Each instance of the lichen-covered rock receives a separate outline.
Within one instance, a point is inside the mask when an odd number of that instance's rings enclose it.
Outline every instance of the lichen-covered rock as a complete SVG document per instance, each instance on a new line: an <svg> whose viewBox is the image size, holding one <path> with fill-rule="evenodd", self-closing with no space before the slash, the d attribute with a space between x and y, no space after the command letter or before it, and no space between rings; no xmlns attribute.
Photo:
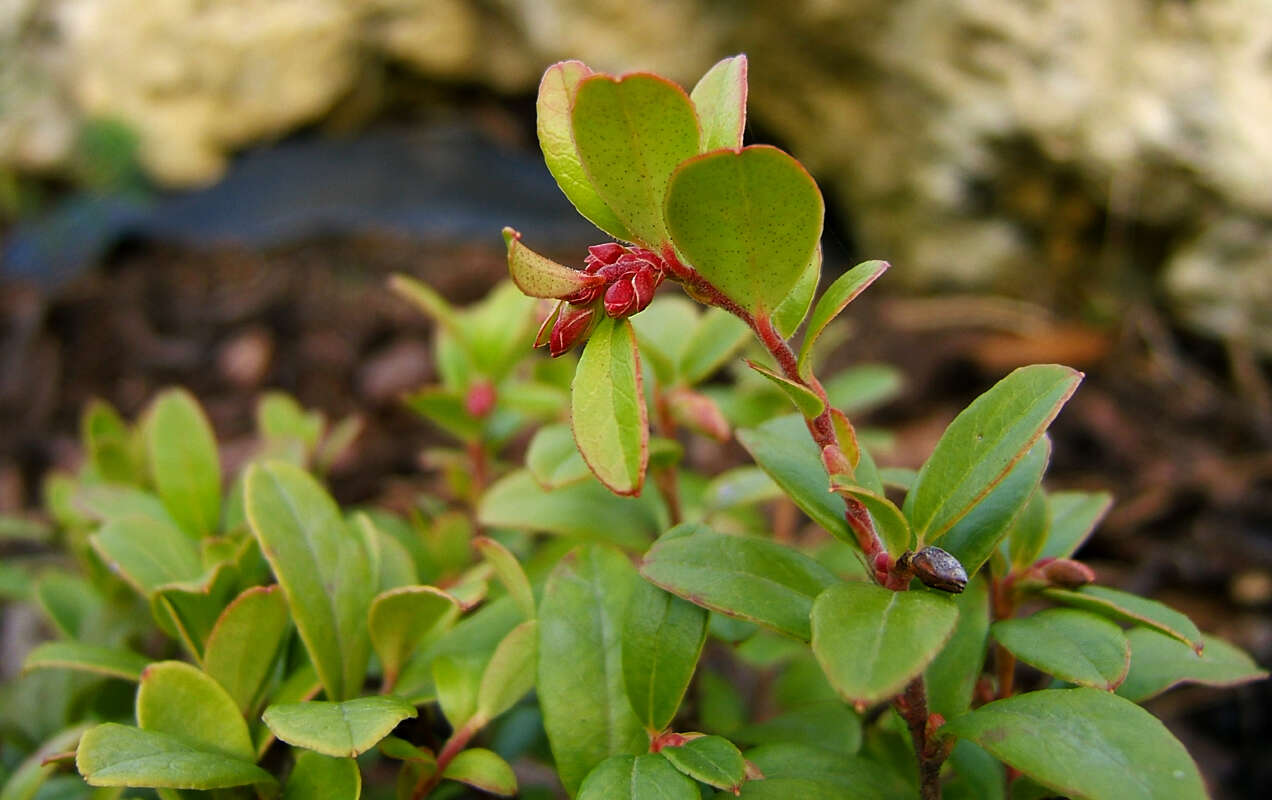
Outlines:
<svg viewBox="0 0 1272 800"><path fill-rule="evenodd" d="M1266 354L1272 354L1272 226L1265 220L1228 218L1206 228L1201 234L1178 249L1171 257L1165 273L1165 287L1172 301L1173 310L1180 319L1202 332L1251 347Z"/></svg>

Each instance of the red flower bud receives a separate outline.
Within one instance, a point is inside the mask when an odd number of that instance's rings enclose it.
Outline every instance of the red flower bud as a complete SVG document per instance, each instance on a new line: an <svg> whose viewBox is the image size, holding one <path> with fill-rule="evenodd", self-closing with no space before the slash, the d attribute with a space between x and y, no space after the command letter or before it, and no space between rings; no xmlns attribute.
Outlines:
<svg viewBox="0 0 1272 800"><path fill-rule="evenodd" d="M644 310L651 302L657 289L663 278L663 271L651 267L647 267L637 271L633 277L632 282L636 300L635 313Z"/></svg>
<svg viewBox="0 0 1272 800"><path fill-rule="evenodd" d="M635 311L637 304L637 295L634 283L634 276L621 278L610 284L604 294L604 305L606 313L613 318L621 318Z"/></svg>
<svg viewBox="0 0 1272 800"><path fill-rule="evenodd" d="M560 313L550 335L549 342L549 352L553 359L567 352L590 332L595 318L595 306L587 306L567 305Z"/></svg>
<svg viewBox="0 0 1272 800"><path fill-rule="evenodd" d="M496 391L493 384L485 380L481 380L474 383L468 390L464 398L465 409L470 416L481 419L488 415L494 407L496 400Z"/></svg>
<svg viewBox="0 0 1272 800"><path fill-rule="evenodd" d="M589 255L585 260L586 267L585 271L595 271L603 265L613 264L628 250L618 243L611 242L588 246Z"/></svg>

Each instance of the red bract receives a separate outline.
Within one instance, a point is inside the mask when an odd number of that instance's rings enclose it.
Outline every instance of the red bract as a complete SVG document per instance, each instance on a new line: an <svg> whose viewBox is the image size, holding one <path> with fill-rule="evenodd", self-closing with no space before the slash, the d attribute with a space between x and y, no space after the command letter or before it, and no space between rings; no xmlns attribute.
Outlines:
<svg viewBox="0 0 1272 800"><path fill-rule="evenodd" d="M656 254L644 248L628 247L614 242L589 246L582 273L602 278L603 282L560 297L565 303L552 325L547 341L552 357L564 354L587 335L596 319L595 312L599 303L608 316L617 319L642 311L649 305L666 274L666 263ZM536 343L543 342L542 330Z"/></svg>
<svg viewBox="0 0 1272 800"><path fill-rule="evenodd" d="M566 353L589 333L596 316L596 308L592 306L580 306L569 304L562 309L551 332L548 343L550 356L554 358Z"/></svg>

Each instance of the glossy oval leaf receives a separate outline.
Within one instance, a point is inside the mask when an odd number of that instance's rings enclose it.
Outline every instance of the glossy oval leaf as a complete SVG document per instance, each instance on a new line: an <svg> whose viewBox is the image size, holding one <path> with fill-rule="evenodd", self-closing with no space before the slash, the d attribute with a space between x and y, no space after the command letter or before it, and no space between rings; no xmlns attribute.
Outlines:
<svg viewBox="0 0 1272 800"><path fill-rule="evenodd" d="M598 276L585 274L581 271L564 266L533 251L520 242L522 234L506 226L502 231L506 246L509 271L513 281L522 292L530 297L560 299L586 288L601 285L604 281Z"/></svg>
<svg viewBox="0 0 1272 800"><path fill-rule="evenodd" d="M292 745L335 757L355 757L372 748L403 720L417 716L416 709L409 703L390 694L358 698L338 703L321 701L271 705L261 718L277 738Z"/></svg>
<svg viewBox="0 0 1272 800"><path fill-rule="evenodd" d="M498 645L483 672L476 698L476 714L482 726L502 714L535 687L537 656L538 625L535 619L530 619L510 631Z"/></svg>
<svg viewBox="0 0 1272 800"><path fill-rule="evenodd" d="M46 797L51 791L43 788L61 765L59 756L75 749L87 726L75 725L55 733L19 762L12 765L11 770L6 770L0 786L0 800L33 800L43 792ZM73 777L67 777L68 781L78 783Z"/></svg>
<svg viewBox="0 0 1272 800"><path fill-rule="evenodd" d="M815 601L812 611L812 649L829 681L839 694L850 702L876 702L896 695L934 659L952 634L957 620L958 608L951 598L922 590L894 592L875 585L862 583L840 583L824 591Z"/></svg>
<svg viewBox="0 0 1272 800"><path fill-rule="evenodd" d="M475 538L473 543L484 560L490 565L509 594L529 620L535 617L535 602L532 588L529 579L517 558L504 546L494 539L485 536Z"/></svg>
<svg viewBox="0 0 1272 800"><path fill-rule="evenodd" d="M824 204L816 183L800 163L779 149L768 146L750 146L738 151L720 150L702 155L683 163L671 178L666 200L667 226L674 244L698 273L730 299L752 314L767 316L779 306L799 280L815 251L822 232Z"/></svg>
<svg viewBox="0 0 1272 800"><path fill-rule="evenodd" d="M207 790L255 784L272 785L277 783L272 776L251 761L228 756L222 749L202 747L190 741L168 734L107 722L88 731L81 737L76 753L76 765L79 772L91 786L123 786Z"/></svg>
<svg viewBox="0 0 1272 800"><path fill-rule="evenodd" d="M1268 678L1268 672L1258 666L1248 654L1222 639L1203 635L1205 649L1199 654L1186 644L1151 628L1136 626L1126 633L1131 649L1130 671L1117 690L1118 694L1138 703L1182 683L1196 683L1209 686L1227 687Z"/></svg>
<svg viewBox="0 0 1272 800"><path fill-rule="evenodd" d="M603 231L620 240L632 242L632 235L600 196L583 168L572 131L571 113L575 92L582 79L594 73L580 61L571 60L555 64L546 71L540 83L536 105L537 117L537 134L546 165L564 194L581 214Z"/></svg>
<svg viewBox="0 0 1272 800"><path fill-rule="evenodd" d="M971 740L1001 760L1039 782L1076 800L1137 800L1206 798L1205 788L1196 766L1185 749L1153 715L1129 701L1107 692L1086 688L1035 691L996 701L946 724L941 733Z"/></svg>
<svg viewBox="0 0 1272 800"><path fill-rule="evenodd" d="M797 798L816 798L820 800L898 800L917 797L913 787L874 760L797 743L773 743L748 750L744 755L765 776L763 780L750 780L743 786L740 797L744 800L793 800Z"/></svg>
<svg viewBox="0 0 1272 800"><path fill-rule="evenodd" d="M835 280L820 297L809 320L800 349L797 363L801 374L807 375L813 347L827 326L858 296L886 271L890 266L887 262L875 260L861 263L846 272Z"/></svg>
<svg viewBox="0 0 1272 800"><path fill-rule="evenodd" d="M1121 622L1142 625L1158 630L1190 646L1197 652L1202 652L1204 645L1201 632L1187 616L1159 602L1130 593L1104 586L1090 585L1077 590L1070 590L1054 588L1044 590L1043 594L1051 600L1073 607L1099 614Z"/></svg>
<svg viewBox="0 0 1272 800"><path fill-rule="evenodd" d="M1050 438L1044 435L1017 463L1003 479L942 537L940 546L960 561L969 575L975 575L993 554L1003 538L1009 534L1015 521L1039 486L1049 462L1051 447Z"/></svg>
<svg viewBox="0 0 1272 800"><path fill-rule="evenodd" d="M822 464L820 452L808 431L802 417L796 413L772 419L755 428L739 430L736 437L755 461L792 500L815 522L838 538L855 546L855 539L850 532L845 518L843 500L829 491L828 477Z"/></svg>
<svg viewBox="0 0 1272 800"><path fill-rule="evenodd" d="M554 569L547 582L539 610L539 651L552 657L540 659L536 684L544 725L559 776L567 792L574 794L593 767L612 755L645 753L649 740L627 698L624 686L620 635L625 607L638 578L625 556L606 547L591 545L571 551Z"/></svg>
<svg viewBox="0 0 1272 800"><path fill-rule="evenodd" d="M1047 501L1050 524L1046 541L1041 553L1041 558L1064 558L1072 556L1088 538L1112 505L1112 495L1107 492L1068 491L1048 493Z"/></svg>
<svg viewBox="0 0 1272 800"><path fill-rule="evenodd" d="M955 418L940 439L932 455L920 470L915 486L907 496L904 510L921 545L935 543L998 485L1035 443L1077 387L1083 375L1072 369L1058 365L1033 365L1015 370L984 393Z"/></svg>
<svg viewBox="0 0 1272 800"><path fill-rule="evenodd" d="M196 542L173 525L147 516L131 515L115 519L102 526L89 540L103 561L143 595L147 596L162 585L196 580L204 571Z"/></svg>
<svg viewBox="0 0 1272 800"><path fill-rule="evenodd" d="M778 387L792 402L800 413L807 419L813 419L820 415L825 409L825 401L808 387L800 383L793 381L765 366L748 359L745 363L753 370L766 378Z"/></svg>
<svg viewBox="0 0 1272 800"><path fill-rule="evenodd" d="M828 569L802 553L766 539L717 533L702 525L686 524L672 530L658 540L641 562L641 573L652 583L696 605L759 624L805 641L810 638L809 615L815 598L838 580Z"/></svg>
<svg viewBox="0 0 1272 800"><path fill-rule="evenodd" d="M1126 636L1115 623L1078 609L1047 609L1028 617L998 621L991 627L995 639L1021 661L1068 682L1111 691L1125 679L1132 654Z"/></svg>
<svg viewBox="0 0 1272 800"><path fill-rule="evenodd" d="M902 513L886 496L852 484L842 484L832 479L832 488L836 493L854 498L865 506L886 549L894 558L898 558L906 551L912 549L912 536L908 522Z"/></svg>
<svg viewBox="0 0 1272 800"><path fill-rule="evenodd" d="M244 714L251 709L274 668L276 657L283 646L290 628L290 616L285 599L277 585L248 588L224 609L208 637L204 651L204 669L225 688Z"/></svg>
<svg viewBox="0 0 1272 800"><path fill-rule="evenodd" d="M724 148L741 148L745 128L748 87L747 78L747 58L744 53L718 61L706 72L691 91L690 96L702 128L701 152Z"/></svg>
<svg viewBox="0 0 1272 800"><path fill-rule="evenodd" d="M368 617L368 630L371 641L382 667L386 686L392 687L402 667L423 639L447 620L455 618L459 611L458 603L453 596L432 586L406 586L389 590L378 595L371 604Z"/></svg>
<svg viewBox="0 0 1272 800"><path fill-rule="evenodd" d="M571 423L578 449L587 465L601 482L618 495L638 495L642 489L649 456L648 423L639 358L634 332L630 323L625 320L615 321L605 316L589 338L578 364L571 389Z"/></svg>
<svg viewBox="0 0 1272 800"><path fill-rule="evenodd" d="M187 533L198 536L210 535L217 530L221 509L221 483L220 464L213 430L197 401L185 389L169 389L159 395L147 413L143 427L151 476L157 491L171 515Z"/></svg>
<svg viewBox="0 0 1272 800"><path fill-rule="evenodd" d="M737 794L746 779L746 763L741 753L733 743L721 736L695 736L678 746L663 748L660 752L677 770L699 782Z"/></svg>
<svg viewBox="0 0 1272 800"><path fill-rule="evenodd" d="M575 484L588 478L592 474L578 449L569 426L564 424L550 424L537 429L529 444L526 453L526 467L537 482L546 490L552 490Z"/></svg>
<svg viewBox="0 0 1272 800"><path fill-rule="evenodd" d="M589 480L549 492L540 487L527 471L518 471L504 477L491 486L481 499L478 513L480 522L487 526L546 532L586 540L607 541L626 548L643 549L656 534L665 527L665 511L651 492L639 498L616 496L594 480Z"/></svg>
<svg viewBox="0 0 1272 800"><path fill-rule="evenodd" d="M645 754L641 755L615 755L602 762L586 776L577 795L577 800L670 800L699 800L700 796L694 783L678 771L661 754Z"/></svg>
<svg viewBox="0 0 1272 800"><path fill-rule="evenodd" d="M639 581L629 602L622 634L622 664L627 695L633 709L648 731L660 732L670 724L679 708L697 665L707 634L708 612L646 581Z"/></svg>
<svg viewBox="0 0 1272 800"><path fill-rule="evenodd" d="M366 616L375 588L369 556L363 540L346 526L337 505L315 479L298 468L280 461L249 466L245 479L245 508L249 523L286 597L298 631L330 699L341 700L356 695L361 689L370 650Z"/></svg>
<svg viewBox="0 0 1272 800"><path fill-rule="evenodd" d="M22 667L24 672L39 669L71 669L135 682L139 681L142 671L151 663L150 659L129 650L94 645L76 641L54 641L40 644L28 653Z"/></svg>
<svg viewBox="0 0 1272 800"><path fill-rule="evenodd" d="M443 778L464 783L487 793L505 797L513 797L517 791L517 780L512 769L505 760L492 751L482 748L469 748L456 755L443 771Z"/></svg>
<svg viewBox="0 0 1272 800"><path fill-rule="evenodd" d="M246 722L233 699L220 684L196 667L177 661L164 661L149 665L142 675L136 698L136 715L139 728L185 739L205 750L218 751L250 763L256 759Z"/></svg>
<svg viewBox="0 0 1272 800"><path fill-rule="evenodd" d="M323 755L313 751L301 750L297 755L282 796L282 800L359 800L362 783L361 774L357 764L352 758L337 758Z"/></svg>
<svg viewBox="0 0 1272 800"><path fill-rule="evenodd" d="M1048 509L1045 492L1040 486L1034 492L1014 521L1006 539L1008 557L1013 569L1019 571L1027 570L1039 557L1046 541L1049 526Z"/></svg>
<svg viewBox="0 0 1272 800"><path fill-rule="evenodd" d="M669 237L663 219L663 204L669 177L679 164L698 152L700 132L692 102L679 86L651 73L632 73L617 78L602 74L587 75L577 84L571 114L573 138L586 175L599 196L630 233L627 238L659 252Z"/></svg>

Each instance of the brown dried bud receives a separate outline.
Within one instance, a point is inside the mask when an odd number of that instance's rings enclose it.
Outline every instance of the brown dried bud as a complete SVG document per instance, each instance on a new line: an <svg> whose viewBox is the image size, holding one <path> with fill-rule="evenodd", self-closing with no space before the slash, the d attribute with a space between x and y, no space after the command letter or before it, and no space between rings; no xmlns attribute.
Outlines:
<svg viewBox="0 0 1272 800"><path fill-rule="evenodd" d="M961 593L966 587L968 576L962 564L952 555L938 547L928 546L909 557L909 565L921 582L930 587L953 593Z"/></svg>
<svg viewBox="0 0 1272 800"><path fill-rule="evenodd" d="M1040 566L1038 570L1042 578L1052 585L1070 589L1075 589L1094 582L1096 577L1093 571L1089 566L1068 558L1060 558L1048 562Z"/></svg>

